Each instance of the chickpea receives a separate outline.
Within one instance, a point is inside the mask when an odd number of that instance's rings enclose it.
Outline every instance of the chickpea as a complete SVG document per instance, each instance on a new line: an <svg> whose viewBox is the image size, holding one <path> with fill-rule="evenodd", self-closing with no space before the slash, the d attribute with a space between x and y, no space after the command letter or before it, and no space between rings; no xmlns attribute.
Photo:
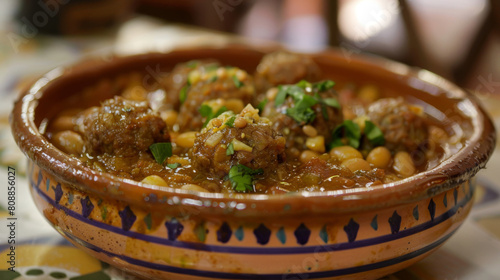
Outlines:
<svg viewBox="0 0 500 280"><path fill-rule="evenodd" d="M307 148L308 148L313 151L319 152L320 153L324 153L325 151L325 145L324 136L315 136L317 137L313 137L307 138L306 143Z"/></svg>
<svg viewBox="0 0 500 280"><path fill-rule="evenodd" d="M316 128L312 127L314 126L308 125L304 125L302 129L304 133L305 134L309 137L315 137L317 136L317 132Z"/></svg>
<svg viewBox="0 0 500 280"><path fill-rule="evenodd" d="M362 170L363 171L370 171L371 169L371 167L369 163L363 159L361 158L350 158L352 159L348 159L342 162L341 166L345 167L349 169L353 172Z"/></svg>
<svg viewBox="0 0 500 280"><path fill-rule="evenodd" d="M224 106L230 111L232 111L237 114L241 112L244 108L244 104L242 100L236 99L232 98L234 99L228 99L224 101Z"/></svg>
<svg viewBox="0 0 500 280"><path fill-rule="evenodd" d="M174 110L169 110L161 112L161 117L169 127L171 127L175 125L177 121L178 115L178 113Z"/></svg>
<svg viewBox="0 0 500 280"><path fill-rule="evenodd" d="M306 150L301 153L300 158L299 158L302 163L305 163L315 158L318 158L320 154L314 151L308 150Z"/></svg>
<svg viewBox="0 0 500 280"><path fill-rule="evenodd" d="M53 138L55 146L69 154L79 155L83 152L84 146L84 142L80 134L70 130L64 130L66 131L59 132L54 135Z"/></svg>
<svg viewBox="0 0 500 280"><path fill-rule="evenodd" d="M238 128L242 128L246 127L248 123L247 124L247 120L241 117L237 117L239 118L236 118L234 123L234 127Z"/></svg>
<svg viewBox="0 0 500 280"><path fill-rule="evenodd" d="M340 162L342 162L349 159L356 158L363 159L363 157L361 153L356 149L350 146L339 146L341 147L336 147L334 148L329 152L332 157L336 157Z"/></svg>
<svg viewBox="0 0 500 280"><path fill-rule="evenodd" d="M388 167L390 163L391 159L391 154L389 150L385 147L380 146L375 148L369 152L368 156L366 158L367 162L371 164L376 168L379 168L384 169Z"/></svg>
<svg viewBox="0 0 500 280"><path fill-rule="evenodd" d="M186 148L190 148L194 146L196 135L197 132L193 131L189 131L191 132L186 132L179 135L175 140L176 144L181 147Z"/></svg>
<svg viewBox="0 0 500 280"><path fill-rule="evenodd" d="M60 116L53 120L51 124L53 131L59 131L70 130L74 129L75 125L73 116Z"/></svg>
<svg viewBox="0 0 500 280"><path fill-rule="evenodd" d="M393 169L399 174L404 177L408 177L414 174L415 174L416 170L415 166L411 157L409 153L404 151L401 151L395 154L394 158Z"/></svg>
<svg viewBox="0 0 500 280"><path fill-rule="evenodd" d="M192 191L205 192L209 192L206 189L198 185L192 184L186 184L181 187L182 190Z"/></svg>
<svg viewBox="0 0 500 280"><path fill-rule="evenodd" d="M365 85L359 90L358 95L359 98L367 103L373 102L379 98L379 90L376 86L372 85Z"/></svg>
<svg viewBox="0 0 500 280"><path fill-rule="evenodd" d="M150 175L143 179L141 182L142 183L159 186L162 186L167 187L168 185L166 181L162 178L160 176L154 175Z"/></svg>

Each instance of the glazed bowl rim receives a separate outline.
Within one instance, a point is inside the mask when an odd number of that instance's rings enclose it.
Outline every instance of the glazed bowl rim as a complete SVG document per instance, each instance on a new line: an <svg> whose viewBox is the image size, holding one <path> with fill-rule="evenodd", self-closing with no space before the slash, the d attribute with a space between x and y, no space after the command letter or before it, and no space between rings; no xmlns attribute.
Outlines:
<svg viewBox="0 0 500 280"><path fill-rule="evenodd" d="M468 102L473 113L470 117L474 127L474 132L465 145L458 153L452 155L435 167L405 179L396 182L364 188L347 189L323 192L294 192L286 194L234 194L194 192L174 188L149 185L93 170L82 165L80 161L65 154L56 148L41 135L35 124L35 109L47 88L59 80L83 77L93 69L64 73L66 68L57 68L47 73L25 90L16 102L10 117L12 132L18 145L27 157L43 169L65 181L81 191L88 191L107 198L122 200L134 205L146 207L161 207L165 205L211 209L211 213L228 214L227 208L246 215L280 213L285 209L287 213L328 212L355 212L398 205L424 199L447 190L470 179L486 164L494 149L496 138L495 128L489 118L473 95L450 82L428 71L411 67L381 57L362 55L351 55L348 62L365 66L376 67L400 77L413 78L441 89L452 98L458 98ZM162 53L150 53L116 57L97 67L118 67L124 63L133 63L148 57L172 55L184 52L194 52L202 50L219 51L244 49L264 54L266 50L249 48L244 46L227 46L223 47L184 48ZM338 50L328 49L311 56L325 56L332 59L345 59Z"/></svg>

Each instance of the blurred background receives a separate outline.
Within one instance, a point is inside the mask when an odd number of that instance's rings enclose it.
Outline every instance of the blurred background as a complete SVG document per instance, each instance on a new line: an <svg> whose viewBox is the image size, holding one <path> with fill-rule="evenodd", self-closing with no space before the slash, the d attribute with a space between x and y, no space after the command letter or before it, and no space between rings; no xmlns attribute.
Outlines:
<svg viewBox="0 0 500 280"><path fill-rule="evenodd" d="M165 51L176 46L203 44L221 44L246 38L248 43L279 42L296 51L313 52L331 46L339 48L346 56L358 53L369 52L433 71L468 89L487 94L500 93L500 2L495 0L326 0L144 0L0 0L0 86L2 91L12 90L12 86L24 75L41 73L60 64L65 64L86 55L113 52L128 54L149 51Z"/></svg>

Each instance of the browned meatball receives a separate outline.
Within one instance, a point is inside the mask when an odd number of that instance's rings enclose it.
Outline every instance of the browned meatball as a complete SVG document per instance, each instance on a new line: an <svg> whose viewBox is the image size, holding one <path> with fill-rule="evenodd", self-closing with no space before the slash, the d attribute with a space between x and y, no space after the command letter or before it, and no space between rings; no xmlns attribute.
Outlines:
<svg viewBox="0 0 500 280"><path fill-rule="evenodd" d="M173 110L178 110L181 103L180 94L183 88L187 86L189 73L194 70L218 68L219 63L215 60L195 60L184 63L179 63L174 68L165 78L160 80L160 87L159 89L148 94L148 102L150 107L156 111Z"/></svg>
<svg viewBox="0 0 500 280"><path fill-rule="evenodd" d="M255 75L255 82L258 93L262 93L271 87L283 84L293 84L303 80L315 82L321 79L321 71L314 61L309 56L282 51L266 54L257 67Z"/></svg>
<svg viewBox="0 0 500 280"><path fill-rule="evenodd" d="M274 129L286 137L288 149L293 147L299 150L307 149L307 138L323 137L324 146L328 144L332 136L332 132L337 126L343 122L343 116L340 106L332 106L338 99L337 93L330 87L326 88L318 88L318 83L305 86L300 86L294 85L282 86L280 90L274 99L267 103L263 111L263 116L269 118L273 125ZM275 104L284 89L291 93L289 93L282 104ZM301 98L309 100L313 105L309 109L305 110L304 101L300 101ZM325 147L316 149L319 152L324 152Z"/></svg>
<svg viewBox="0 0 500 280"><path fill-rule="evenodd" d="M428 127L422 115L422 109L416 106L413 106L407 103L401 98L384 98L372 103L368 108L367 112L369 119L379 127L384 134L385 140L385 145L388 149L393 151L404 150L411 152L423 147L427 141L428 135Z"/></svg>
<svg viewBox="0 0 500 280"><path fill-rule="evenodd" d="M240 69L232 67L220 67L216 69L201 69L190 72L188 79L190 83L185 102L181 105L177 122L179 126L179 131L198 130L202 128L204 119L199 111L202 104L208 101L220 99L225 100L238 100L245 105L249 103L253 100L255 94L255 90L252 78L244 71Z"/></svg>
<svg viewBox="0 0 500 280"><path fill-rule="evenodd" d="M264 118L260 118L257 111L249 104L241 113L235 116L228 112L223 114L217 118L211 120L205 129L197 136L192 153L193 159L192 161L195 169L207 172L214 176L221 178L228 173L231 167L235 165L241 164L253 169L258 169L262 168L265 172L271 172L276 168L279 163L284 161L285 153L285 139L275 131L272 128L268 120ZM235 120L233 125L227 124L230 119Z"/></svg>
<svg viewBox="0 0 500 280"><path fill-rule="evenodd" d="M78 125L78 131L82 134L86 144L85 148L86 152L92 155L97 155L106 154L124 157L135 157L140 153L148 151L150 145L157 142L168 142L170 138L166 124L161 118L152 112L145 102L135 102L116 96L115 98L104 101L100 107L94 107L86 111L79 116L77 121Z"/></svg>

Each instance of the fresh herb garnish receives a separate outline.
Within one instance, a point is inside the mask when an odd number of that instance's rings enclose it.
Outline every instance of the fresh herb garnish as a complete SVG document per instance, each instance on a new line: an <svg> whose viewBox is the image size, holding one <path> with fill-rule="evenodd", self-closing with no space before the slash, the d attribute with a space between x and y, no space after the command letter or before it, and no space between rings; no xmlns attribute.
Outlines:
<svg viewBox="0 0 500 280"><path fill-rule="evenodd" d="M198 60L192 60L188 62L187 62L186 66L189 68L194 68L198 66L199 62Z"/></svg>
<svg viewBox="0 0 500 280"><path fill-rule="evenodd" d="M345 120L342 124L338 125L334 130L332 134L332 140L329 146L330 149L336 147L340 146L344 146L346 144L341 140L345 137L347 140L347 144L357 149L360 145L361 131L359 125L355 123L351 120Z"/></svg>
<svg viewBox="0 0 500 280"><path fill-rule="evenodd" d="M173 163L171 164L170 164L165 165L171 169L175 169L180 166L182 165L179 163Z"/></svg>
<svg viewBox="0 0 500 280"><path fill-rule="evenodd" d="M237 88L241 88L243 86L243 82L242 82L238 79L236 75L233 75L232 78L234 83Z"/></svg>
<svg viewBox="0 0 500 280"><path fill-rule="evenodd" d="M364 133L372 145L377 146L383 145L385 142L385 138L383 132L372 122L366 119L365 124Z"/></svg>
<svg viewBox="0 0 500 280"><path fill-rule="evenodd" d="M330 80L327 80L313 84L313 88L318 90L319 92L323 92L328 90L332 88L335 84L336 83Z"/></svg>
<svg viewBox="0 0 500 280"><path fill-rule="evenodd" d="M232 142L227 146L226 155L230 156L228 155L233 155L234 153L234 147Z"/></svg>
<svg viewBox="0 0 500 280"><path fill-rule="evenodd" d="M332 134L332 140L329 146L331 148L345 145L343 139L347 140L347 144L357 149L360 145L362 136L361 131L359 125L350 120L345 120L344 122L336 127ZM385 138L382 131L372 122L366 119L364 128L363 133L367 140L374 146L379 146L385 144Z"/></svg>
<svg viewBox="0 0 500 280"><path fill-rule="evenodd" d="M288 92L292 86L284 86L280 85L279 87L278 85L278 92L275 98L275 107L277 107L281 106L284 102L288 94Z"/></svg>
<svg viewBox="0 0 500 280"><path fill-rule="evenodd" d="M340 109L338 108L340 108L340 104L337 99L333 98L324 98L326 99L322 99L322 103L323 103L328 106L332 107Z"/></svg>
<svg viewBox="0 0 500 280"><path fill-rule="evenodd" d="M155 143L149 146L149 149L153 155L153 156L157 163L162 164L168 157L172 156L172 144L169 142L163 142L159 143Z"/></svg>
<svg viewBox="0 0 500 280"><path fill-rule="evenodd" d="M266 98L260 102L256 107L259 111L259 112L261 115L263 111L269 100Z"/></svg>
<svg viewBox="0 0 500 280"><path fill-rule="evenodd" d="M297 102L296 100L294 107L288 108L286 110L286 114L291 117L296 121L300 123L304 123L305 124L310 123L315 120L316 115L314 111L311 107L318 103L313 97L304 94Z"/></svg>
<svg viewBox="0 0 500 280"><path fill-rule="evenodd" d="M179 97L181 104L184 103L187 98L187 93L189 86L190 85L186 85L182 87L179 94Z"/></svg>
<svg viewBox="0 0 500 280"><path fill-rule="evenodd" d="M228 119L224 124L225 125L229 127L234 127L234 122L236 118L237 117L233 115L233 116Z"/></svg>
<svg viewBox="0 0 500 280"><path fill-rule="evenodd" d="M308 82L306 80L302 80L300 81L295 85L303 89L309 88L312 87L312 84Z"/></svg>
<svg viewBox="0 0 500 280"><path fill-rule="evenodd" d="M204 67L205 71L208 72L214 71L218 69L219 68L219 64L217 63L211 63L213 64L209 64Z"/></svg>
<svg viewBox="0 0 500 280"><path fill-rule="evenodd" d="M275 107L281 106L285 101L287 96L291 96L294 101L294 107L289 108L286 110L286 114L298 122L307 124L315 120L316 114L312 108L315 105L319 103L321 106L321 111L325 119L328 120L327 107L328 106L336 108L340 108L339 102L333 98L327 98L323 99L318 93L330 89L335 83L331 81L326 81L314 84L312 84L303 80L295 85L278 86L278 92L275 99ZM305 90L310 91L312 90L313 96L307 94Z"/></svg>
<svg viewBox="0 0 500 280"><path fill-rule="evenodd" d="M250 192L254 190L253 187L254 175L263 175L263 169L258 169L254 170L241 164L237 164L239 165L232 166L227 177L230 181L234 190L238 192L245 192L249 191Z"/></svg>
<svg viewBox="0 0 500 280"><path fill-rule="evenodd" d="M224 105L215 112L213 112L213 108L208 105L204 104L200 107L199 111L202 117L205 117L206 119L203 125L203 127L207 127L206 126L211 119L216 118L228 110Z"/></svg>
<svg viewBox="0 0 500 280"><path fill-rule="evenodd" d="M215 75L213 76L208 79L208 82L213 83L213 82L217 81L218 77L219 76Z"/></svg>

